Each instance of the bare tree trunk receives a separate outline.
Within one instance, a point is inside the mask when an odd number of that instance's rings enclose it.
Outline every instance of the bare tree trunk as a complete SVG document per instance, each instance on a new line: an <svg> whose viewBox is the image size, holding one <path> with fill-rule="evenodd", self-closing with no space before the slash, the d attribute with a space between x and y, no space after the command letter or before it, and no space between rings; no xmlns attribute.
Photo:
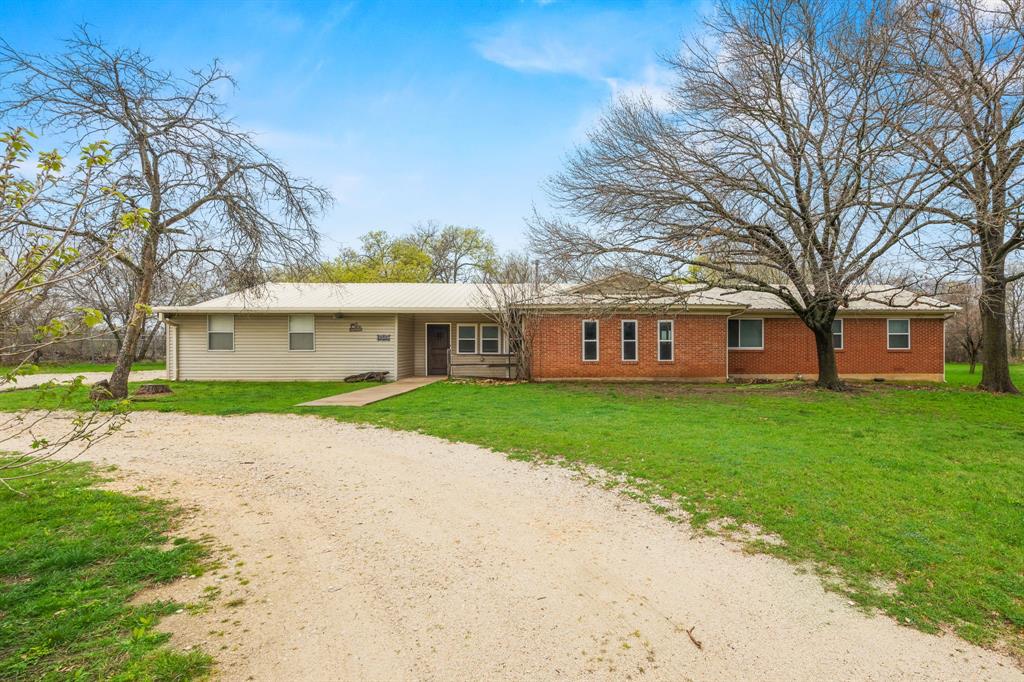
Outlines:
<svg viewBox="0 0 1024 682"><path fill-rule="evenodd" d="M984 341L981 353L982 357L982 377L978 387L991 392L1016 394L1020 392L1013 383L1010 375L1007 342L1006 309L1006 281L1002 266L996 267L996 264L989 264L982 276L982 288L979 304L982 327L982 337Z"/></svg>
<svg viewBox="0 0 1024 682"><path fill-rule="evenodd" d="M143 327L144 332L141 343L135 357L136 362L145 360L152 343L156 336L159 329L159 324L155 325L147 331L145 331L145 323Z"/></svg>
<svg viewBox="0 0 1024 682"><path fill-rule="evenodd" d="M831 321L825 327L817 325L811 328L815 338L818 368L818 378L816 383L818 387L830 390L844 390L845 387L838 374L833 337L831 327Z"/></svg>
<svg viewBox="0 0 1024 682"><path fill-rule="evenodd" d="M147 233L142 253L141 267L136 277L131 314L124 330L123 343L119 349L114 370L111 376L109 390L113 398L120 399L128 396L128 377L135 358L138 341L143 330L145 319L149 313L150 295L156 272L157 248L158 232L151 227Z"/></svg>

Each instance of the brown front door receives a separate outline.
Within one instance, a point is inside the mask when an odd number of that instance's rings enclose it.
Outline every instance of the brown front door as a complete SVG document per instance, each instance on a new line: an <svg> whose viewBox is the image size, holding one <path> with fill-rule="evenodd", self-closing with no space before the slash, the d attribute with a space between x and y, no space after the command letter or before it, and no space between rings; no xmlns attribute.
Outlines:
<svg viewBox="0 0 1024 682"><path fill-rule="evenodd" d="M428 324L426 328L427 346L427 375L448 375L448 351L450 344L450 326L446 324Z"/></svg>

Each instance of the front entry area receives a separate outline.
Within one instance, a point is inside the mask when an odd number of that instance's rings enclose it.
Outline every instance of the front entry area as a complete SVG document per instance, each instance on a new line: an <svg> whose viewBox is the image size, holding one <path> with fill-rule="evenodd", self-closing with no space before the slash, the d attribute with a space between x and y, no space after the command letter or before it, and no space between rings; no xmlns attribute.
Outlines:
<svg viewBox="0 0 1024 682"><path fill-rule="evenodd" d="M448 365L451 331L451 324L426 324L426 331L426 366L428 375L448 375Z"/></svg>

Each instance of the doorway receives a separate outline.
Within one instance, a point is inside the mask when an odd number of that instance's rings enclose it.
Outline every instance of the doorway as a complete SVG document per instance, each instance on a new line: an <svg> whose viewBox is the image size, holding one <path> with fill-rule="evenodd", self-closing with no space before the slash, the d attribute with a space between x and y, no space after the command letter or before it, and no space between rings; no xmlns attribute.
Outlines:
<svg viewBox="0 0 1024 682"><path fill-rule="evenodd" d="M450 341L450 324L426 324L426 361L427 375L448 375L448 364Z"/></svg>

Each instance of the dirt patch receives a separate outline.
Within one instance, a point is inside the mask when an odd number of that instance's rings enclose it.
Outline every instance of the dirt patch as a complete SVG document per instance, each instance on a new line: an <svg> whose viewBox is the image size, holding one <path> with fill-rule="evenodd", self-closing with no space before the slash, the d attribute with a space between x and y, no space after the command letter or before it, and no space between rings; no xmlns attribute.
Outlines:
<svg viewBox="0 0 1024 682"><path fill-rule="evenodd" d="M516 462L488 450L411 433L359 427L311 417L273 415L216 418L139 412L125 429L88 452L90 458L119 466L122 489L175 498L193 509L179 532L192 536L211 535L226 548L219 571L170 585L159 596L210 605L187 609L164 621L178 646L200 646L218 658L218 674L226 680L269 679L695 679L1024 680L1010 659L951 637L923 634L881 616L867 617L840 596L824 591L818 578L770 556L748 554L736 543L695 533L652 512L649 506L598 486L584 485L565 468Z"/></svg>

